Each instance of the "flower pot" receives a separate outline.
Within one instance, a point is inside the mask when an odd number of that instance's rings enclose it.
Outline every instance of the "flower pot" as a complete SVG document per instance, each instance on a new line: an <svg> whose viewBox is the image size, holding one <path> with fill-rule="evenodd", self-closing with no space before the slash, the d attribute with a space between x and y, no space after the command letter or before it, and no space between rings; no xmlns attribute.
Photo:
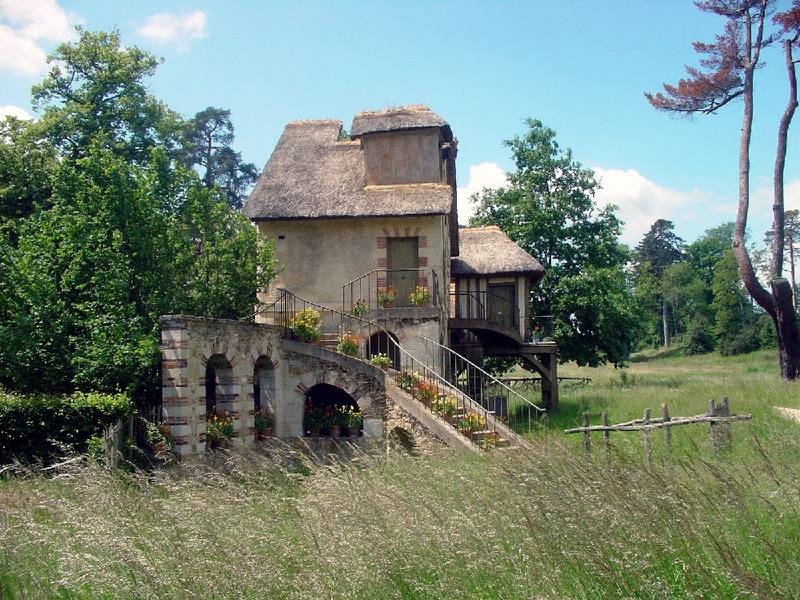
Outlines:
<svg viewBox="0 0 800 600"><path fill-rule="evenodd" d="M395 308L396 302L394 301L390 301L392 302L384 302L381 304L381 308Z"/></svg>
<svg viewBox="0 0 800 600"><path fill-rule="evenodd" d="M332 426L330 429L330 437L333 438L339 438L341 435L341 430L340 426L336 425L337 426Z"/></svg>
<svg viewBox="0 0 800 600"><path fill-rule="evenodd" d="M320 436L320 430L318 429L309 429L308 432L308 437L315 438L319 438Z"/></svg>
<svg viewBox="0 0 800 600"><path fill-rule="evenodd" d="M273 436L273 432L272 427L269 427L264 430L259 432L258 431L257 439L262 440L264 440Z"/></svg>
<svg viewBox="0 0 800 600"><path fill-rule="evenodd" d="M348 430L348 435L351 437L359 437L361 433L361 428L359 427L349 427Z"/></svg>

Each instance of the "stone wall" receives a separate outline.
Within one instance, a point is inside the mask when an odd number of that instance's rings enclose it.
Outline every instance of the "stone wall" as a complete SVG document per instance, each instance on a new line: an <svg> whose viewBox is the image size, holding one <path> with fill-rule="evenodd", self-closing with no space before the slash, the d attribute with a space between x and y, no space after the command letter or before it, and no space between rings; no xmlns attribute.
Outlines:
<svg viewBox="0 0 800 600"><path fill-rule="evenodd" d="M284 339L280 328L264 324L173 315L161 317L162 369L162 401L164 422L170 426L175 451L184 458L202 456L206 449L206 367L210 359L216 365L226 365L216 387L217 399L234 418L233 445L246 446L255 444L254 415L254 376L256 365L270 364L274 369L272 407L275 418L274 436L287 440L303 437L303 413L307 390L322 383L342 389L355 400L364 416L363 437L358 440L365 447L384 446L394 430L400 428L408 432L416 448L423 449L443 446L442 438L391 399L387 393L387 374L369 363L310 344ZM308 438L309 445L320 445Z"/></svg>

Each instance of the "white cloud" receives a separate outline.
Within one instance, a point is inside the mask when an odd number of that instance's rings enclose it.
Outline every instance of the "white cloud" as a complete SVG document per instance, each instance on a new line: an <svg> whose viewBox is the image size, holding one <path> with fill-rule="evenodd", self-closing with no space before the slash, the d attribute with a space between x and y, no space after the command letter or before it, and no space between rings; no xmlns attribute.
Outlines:
<svg viewBox="0 0 800 600"><path fill-rule="evenodd" d="M12 105L0 105L0 120L4 120L8 116L12 116L17 118L21 120L29 120L32 118L30 114L22 108Z"/></svg>
<svg viewBox="0 0 800 600"><path fill-rule="evenodd" d="M506 173L498 164L491 162L483 162L469 167L469 178L466 187L459 187L457 191L458 201L458 209L459 221L463 224L467 223L475 208L469 200L473 193L479 192L485 188L499 188L507 185Z"/></svg>
<svg viewBox="0 0 800 600"><path fill-rule="evenodd" d="M656 219L662 218L674 220L680 215L685 221L697 216L692 211L702 206L703 209L716 212L723 209L712 202L709 195L699 190L683 191L662 186L646 178L634 169L605 169L597 167L593 168L602 187L594 196L601 206L613 204L619 208L618 214L624 223L622 236L622 241L631 244L637 243Z"/></svg>
<svg viewBox="0 0 800 600"><path fill-rule="evenodd" d="M143 37L155 42L162 44L175 42L180 50L188 50L188 40L199 39L207 36L206 26L208 17L204 11L198 10L183 14L171 13L157 13L148 17L143 25L136 32Z"/></svg>
<svg viewBox="0 0 800 600"><path fill-rule="evenodd" d="M784 183L784 206L786 210L800 210L800 178ZM771 189L770 191L770 204L771 202Z"/></svg>
<svg viewBox="0 0 800 600"><path fill-rule="evenodd" d="M55 0L0 0L0 69L10 70L25 75L37 75L44 71L46 64L46 54L40 42L60 42L68 40L73 34L73 25L81 20L78 17L65 11Z"/></svg>

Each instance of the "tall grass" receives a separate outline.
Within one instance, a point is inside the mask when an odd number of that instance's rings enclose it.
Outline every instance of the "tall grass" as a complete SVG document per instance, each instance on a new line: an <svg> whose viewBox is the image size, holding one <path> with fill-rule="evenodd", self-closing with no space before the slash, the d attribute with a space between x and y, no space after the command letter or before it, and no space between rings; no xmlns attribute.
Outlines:
<svg viewBox="0 0 800 600"><path fill-rule="evenodd" d="M7 598L626 598L800 598L800 428L765 407L753 422L734 430L734 450L714 459L709 455L702 426L687 435L671 458L659 453L650 465L644 462L638 437L619 438L608 458L601 451L585 458L576 441L561 435L558 423L534 436L530 450L500 450L477 458L447 454L420 458L360 455L346 464L319 464L297 454L220 453L214 464L177 467L152 473L110 473L89 463L74 462L46 474L28 471L0 481L0 597ZM690 381L668 364L650 374L632 367L637 382L632 388L616 384L618 373L599 374L591 385L562 395L565 413L602 402L618 417L638 416L641 405L661 398L666 386L648 386L647 377L676 377L684 404L672 412L689 414L706 394L721 395L728 379L738 377L739 365L721 369L718 380ZM755 411L764 395L732 400L736 412ZM767 393L785 403L785 387L772 380Z"/></svg>

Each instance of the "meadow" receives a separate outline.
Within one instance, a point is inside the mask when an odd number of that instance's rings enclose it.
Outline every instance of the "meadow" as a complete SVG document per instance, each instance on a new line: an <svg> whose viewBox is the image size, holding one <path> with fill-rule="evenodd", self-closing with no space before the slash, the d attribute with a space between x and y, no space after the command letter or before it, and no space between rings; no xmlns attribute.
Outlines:
<svg viewBox="0 0 800 600"><path fill-rule="evenodd" d="M561 375L592 376L591 384L563 386L560 409L530 435L531 449L499 450L480 457L448 453L423 457L363 455L346 464L318 464L297 453L219 453L211 464L142 472L112 473L78 460L48 472L21 472L0 481L0 597L9 598L799 598L800 594L800 425L776 414L773 406L800 407L800 384L780 383L774 353L760 352L738 357L683 357L670 352L637 354L627 369L584 369L564 364ZM734 425L732 450L714 458L708 446L708 427L697 425L675 428L672 453L667 455L656 434L653 462L645 462L638 434L614 434L612 452L583 456L579 436L563 436L562 429L580 424L581 412L588 411L594 424L606 409L612 422L640 417L644 408L667 402L673 415L704 413L710 398L728 397L734 413L751 413L754 420Z"/></svg>

